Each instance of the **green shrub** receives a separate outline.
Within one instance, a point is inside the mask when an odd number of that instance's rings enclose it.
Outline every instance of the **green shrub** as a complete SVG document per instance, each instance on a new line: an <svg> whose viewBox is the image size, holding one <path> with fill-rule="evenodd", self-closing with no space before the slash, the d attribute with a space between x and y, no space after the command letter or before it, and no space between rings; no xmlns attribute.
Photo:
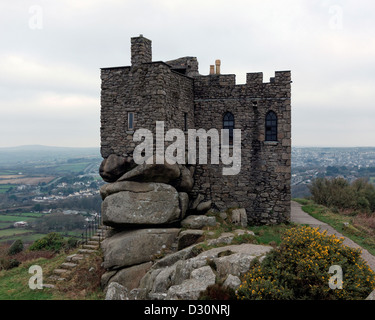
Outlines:
<svg viewBox="0 0 375 320"><path fill-rule="evenodd" d="M289 228L284 234L281 245L267 254L265 259L261 262L255 262L243 277L242 282L237 291L237 299L273 299L277 300L286 299L325 299L329 300L344 299L365 299L375 287L375 275L362 258L360 250L348 247L342 244L343 238L338 238L333 235L328 236L325 232L319 233L318 228L304 227ZM334 265L342 267L343 277L343 289L330 289L328 282L332 275L329 272L329 268Z"/></svg>
<svg viewBox="0 0 375 320"><path fill-rule="evenodd" d="M358 210L366 212L375 212L375 187L364 178L357 179L351 184L343 178L336 178L332 179L324 178L318 178L313 181L309 187L313 200L317 203L332 208L344 210L347 209Z"/></svg>
<svg viewBox="0 0 375 320"><path fill-rule="evenodd" d="M214 284L209 286L208 286L206 290L200 293L198 300L232 300L236 299L235 291L231 288L225 287L221 284Z"/></svg>
<svg viewBox="0 0 375 320"><path fill-rule="evenodd" d="M21 239L16 239L9 248L8 250L8 254L9 256L14 255L22 251L23 249L23 243Z"/></svg>
<svg viewBox="0 0 375 320"><path fill-rule="evenodd" d="M61 250L64 246L65 242L63 237L61 234L52 232L48 234L42 238L35 241L29 248L29 250L33 251L40 250L45 250L57 252Z"/></svg>
<svg viewBox="0 0 375 320"><path fill-rule="evenodd" d="M79 241L75 238L71 237L69 238L68 238L65 245L66 249L72 249L76 247L77 247Z"/></svg>
<svg viewBox="0 0 375 320"><path fill-rule="evenodd" d="M19 266L21 262L15 259L11 259L6 257L0 257L0 270L9 270L11 269Z"/></svg>

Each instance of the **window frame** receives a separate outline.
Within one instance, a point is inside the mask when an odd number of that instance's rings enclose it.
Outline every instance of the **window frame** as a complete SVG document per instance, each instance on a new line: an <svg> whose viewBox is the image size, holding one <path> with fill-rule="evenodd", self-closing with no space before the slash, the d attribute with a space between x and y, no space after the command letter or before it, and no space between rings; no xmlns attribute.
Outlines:
<svg viewBox="0 0 375 320"><path fill-rule="evenodd" d="M276 113L272 110L271 110L267 112L265 119L265 141L272 142L277 142L278 140L278 118Z"/></svg>
<svg viewBox="0 0 375 320"><path fill-rule="evenodd" d="M127 131L134 131L134 127L135 113L133 112L128 112L127 115L128 115L127 120ZM132 124L131 126L129 125Z"/></svg>
<svg viewBox="0 0 375 320"><path fill-rule="evenodd" d="M223 118L223 129L229 129L229 146L232 146L233 144L233 131L235 127L235 118L233 113L228 111L224 113ZM230 124L231 123L233 124Z"/></svg>

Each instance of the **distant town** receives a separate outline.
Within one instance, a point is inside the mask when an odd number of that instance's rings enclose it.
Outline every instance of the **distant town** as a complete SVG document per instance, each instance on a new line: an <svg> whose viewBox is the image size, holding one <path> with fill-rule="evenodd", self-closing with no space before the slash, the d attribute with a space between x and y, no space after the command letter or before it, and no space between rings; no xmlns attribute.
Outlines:
<svg viewBox="0 0 375 320"><path fill-rule="evenodd" d="M375 148L371 147L347 148L324 148L292 147L292 178L291 182L292 190L292 197L303 197L309 195L309 191L308 186L313 179L320 177L342 177L351 182L358 178L367 178L370 182L375 184Z"/></svg>
<svg viewBox="0 0 375 320"><path fill-rule="evenodd" d="M100 215L101 206L100 187L105 183L99 175L99 167L102 159L97 148L84 149L37 147L29 147L25 149L9 150L0 150L0 242L12 242L20 237L25 243L29 243L49 232L60 232L65 236L79 237L89 222L97 219ZM375 185L375 148L322 148L292 147L292 174L291 185L293 198L310 196L309 185L316 177L342 177L351 182L358 178L365 178Z"/></svg>

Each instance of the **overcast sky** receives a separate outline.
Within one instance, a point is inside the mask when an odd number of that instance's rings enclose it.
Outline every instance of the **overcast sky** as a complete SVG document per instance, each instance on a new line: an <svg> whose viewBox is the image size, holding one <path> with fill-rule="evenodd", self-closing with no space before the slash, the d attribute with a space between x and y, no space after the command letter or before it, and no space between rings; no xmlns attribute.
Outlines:
<svg viewBox="0 0 375 320"><path fill-rule="evenodd" d="M60 0L30 1L19 0L0 2L0 147L36 144L56 146L96 147L100 145L100 67L130 65L130 38L142 34L152 41L153 60L169 60L184 56L197 56L200 74L209 74L209 65L221 58L221 73L236 74L237 83L244 83L246 72L264 72L264 82L268 82L276 70L292 70L292 142L294 146L375 146L375 2L368 0L268 0L262 1L214 0Z"/></svg>

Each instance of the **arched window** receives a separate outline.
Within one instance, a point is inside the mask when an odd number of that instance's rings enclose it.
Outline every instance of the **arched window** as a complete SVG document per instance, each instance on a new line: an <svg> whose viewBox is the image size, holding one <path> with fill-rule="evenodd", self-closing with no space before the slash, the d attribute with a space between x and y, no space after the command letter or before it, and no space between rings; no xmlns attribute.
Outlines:
<svg viewBox="0 0 375 320"><path fill-rule="evenodd" d="M271 111L269 111L266 116L265 125L265 140L268 141L277 141L277 116L275 112Z"/></svg>
<svg viewBox="0 0 375 320"><path fill-rule="evenodd" d="M223 121L223 129L228 129L229 131L229 145L233 145L233 138L234 120L234 116L231 112L227 112L224 114Z"/></svg>

